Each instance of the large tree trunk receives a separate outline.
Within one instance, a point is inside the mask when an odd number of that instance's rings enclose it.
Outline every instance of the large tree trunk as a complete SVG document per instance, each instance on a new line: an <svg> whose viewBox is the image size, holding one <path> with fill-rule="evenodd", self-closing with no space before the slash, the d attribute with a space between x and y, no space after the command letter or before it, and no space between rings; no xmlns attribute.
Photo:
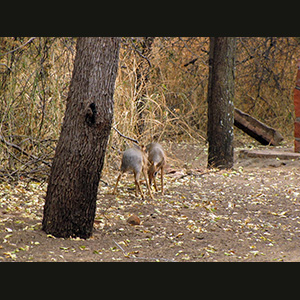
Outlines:
<svg viewBox="0 0 300 300"><path fill-rule="evenodd" d="M78 38L73 74L68 95L65 116L52 165L45 202L42 229L46 232L58 237L71 237L89 238L92 233L95 214L97 190L104 161L105 152L113 116L113 96L119 56L119 38Z"/></svg>
<svg viewBox="0 0 300 300"><path fill-rule="evenodd" d="M209 75L208 98L208 121L207 134L209 146L208 153L208 167L225 168L231 168L233 165L233 141L234 107L233 103L234 93L234 70L235 60L236 38L230 37L216 37L210 39Z"/></svg>

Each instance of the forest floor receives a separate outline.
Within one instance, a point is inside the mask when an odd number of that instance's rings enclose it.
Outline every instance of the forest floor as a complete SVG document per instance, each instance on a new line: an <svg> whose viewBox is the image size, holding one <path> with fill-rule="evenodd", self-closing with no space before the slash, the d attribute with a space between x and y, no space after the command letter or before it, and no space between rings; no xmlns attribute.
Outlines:
<svg viewBox="0 0 300 300"><path fill-rule="evenodd" d="M117 167L111 165L104 173L99 188L93 237L86 240L75 238L63 239L48 235L41 230L44 200L47 184L21 181L14 183L0 182L0 261L92 261L96 262L107 261L140 262L147 261L174 262L195 261L199 262L216 261L300 261L300 159L283 160L278 158L259 158L239 157L239 148L235 148L235 164L233 170L206 170L207 152L202 146L187 144L167 144L166 148L169 159L165 177L165 195L153 192L155 199L151 200L147 195L145 200L134 196L133 176L122 177L116 196L111 194L118 172ZM140 225L129 225L126 220L133 214L137 215L141 221ZM264 147L263 149L274 149L274 147ZM146 193L146 188L144 183L142 187ZM159 189L161 180L157 180Z"/></svg>

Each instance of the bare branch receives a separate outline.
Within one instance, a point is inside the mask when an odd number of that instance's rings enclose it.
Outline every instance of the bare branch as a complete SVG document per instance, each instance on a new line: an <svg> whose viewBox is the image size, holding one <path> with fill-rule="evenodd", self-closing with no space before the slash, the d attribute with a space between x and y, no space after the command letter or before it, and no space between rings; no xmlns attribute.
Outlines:
<svg viewBox="0 0 300 300"><path fill-rule="evenodd" d="M14 49L3 54L1 55L3 56L7 54L12 53L22 48L31 42L35 39L37 38L35 37L31 37L27 42Z"/></svg>
<svg viewBox="0 0 300 300"><path fill-rule="evenodd" d="M128 137L124 135L117 129L113 126L112 127L120 136L133 142L137 144L139 144L139 142L135 139Z"/></svg>
<svg viewBox="0 0 300 300"><path fill-rule="evenodd" d="M145 56L141 53L142 52L138 50L137 47L132 39L131 38L131 42L135 50L139 55L141 57L147 61L148 62L150 69L152 66L152 65L149 59L147 59L149 58Z"/></svg>

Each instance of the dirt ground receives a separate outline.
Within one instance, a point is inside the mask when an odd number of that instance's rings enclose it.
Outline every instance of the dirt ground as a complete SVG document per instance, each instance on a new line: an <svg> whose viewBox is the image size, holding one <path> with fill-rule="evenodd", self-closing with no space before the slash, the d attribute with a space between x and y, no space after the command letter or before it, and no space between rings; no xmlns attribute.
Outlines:
<svg viewBox="0 0 300 300"><path fill-rule="evenodd" d="M119 171L113 165L105 172L99 186L96 215L93 235L89 240L56 238L41 231L41 225L46 184L19 182L11 185L5 182L0 184L0 261L83 261L162 262L253 261L300 261L300 159L288 160L239 157L239 149L235 148L235 164L233 170L206 170L207 149L202 146L182 144L169 144L165 146L169 158L165 178L165 196L154 192L154 201L147 196L145 200L134 196L133 176L122 177L116 196L110 194ZM125 221L133 214L137 215L141 221L140 225L132 226ZM157 180L159 189L161 180ZM145 183L142 187L146 193Z"/></svg>

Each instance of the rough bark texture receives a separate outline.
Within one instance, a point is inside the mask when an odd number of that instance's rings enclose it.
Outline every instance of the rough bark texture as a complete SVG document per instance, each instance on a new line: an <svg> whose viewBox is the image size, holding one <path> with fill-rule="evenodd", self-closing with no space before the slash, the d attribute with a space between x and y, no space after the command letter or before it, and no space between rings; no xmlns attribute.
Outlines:
<svg viewBox="0 0 300 300"><path fill-rule="evenodd" d="M113 116L113 96L119 56L119 38L78 38L73 74L68 95L65 116L52 165L45 202L42 226L44 231L58 237L74 237L87 238L91 236L95 214L97 190L104 161L105 152Z"/></svg>
<svg viewBox="0 0 300 300"><path fill-rule="evenodd" d="M232 37L216 37L210 39L209 75L208 98L208 121L207 134L209 146L208 153L208 167L227 168L231 168L233 165L233 130L234 118L233 114L234 108L233 102L234 94L234 71L235 59L236 39Z"/></svg>
<svg viewBox="0 0 300 300"><path fill-rule="evenodd" d="M294 138L295 136L294 145L294 151L298 153L300 153L300 59L299 59L297 64L298 70L297 69L296 85L294 91L294 105L295 113L294 132Z"/></svg>

